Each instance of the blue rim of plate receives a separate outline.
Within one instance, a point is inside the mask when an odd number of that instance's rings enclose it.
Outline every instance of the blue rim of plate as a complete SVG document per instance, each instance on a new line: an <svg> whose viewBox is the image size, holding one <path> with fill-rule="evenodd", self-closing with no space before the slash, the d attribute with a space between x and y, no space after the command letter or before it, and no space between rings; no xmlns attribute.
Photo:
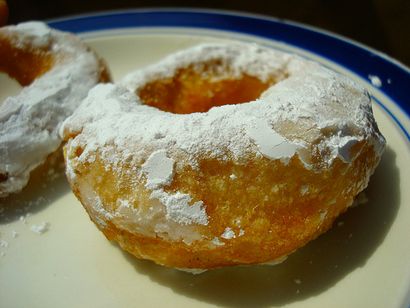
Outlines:
<svg viewBox="0 0 410 308"><path fill-rule="evenodd" d="M146 27L168 27L193 28L228 31L255 36L288 44L313 53L347 68L365 80L369 80L370 75L377 76L382 82L382 87L378 88L396 104L409 119L410 117L410 102L408 98L408 91L410 84L410 72L409 68L381 53L353 41L325 31L297 23L281 20L265 16L226 11L199 9L137 9L76 16L48 21L49 25L60 30L72 32L77 34L87 32L118 29ZM393 113L383 104L375 98L376 103L384 109L399 127L410 142L410 133Z"/></svg>

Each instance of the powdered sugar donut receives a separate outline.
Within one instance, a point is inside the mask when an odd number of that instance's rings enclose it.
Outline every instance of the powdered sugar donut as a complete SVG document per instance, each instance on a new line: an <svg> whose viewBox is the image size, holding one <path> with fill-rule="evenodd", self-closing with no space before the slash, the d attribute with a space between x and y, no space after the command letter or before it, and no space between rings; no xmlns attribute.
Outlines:
<svg viewBox="0 0 410 308"><path fill-rule="evenodd" d="M71 34L53 30L43 23L39 22L29 22L13 26L4 27L0 29L0 71L4 71L17 80L24 87L18 95L6 99L0 106L0 197L19 191L27 184L31 171L40 164L53 152L59 147L62 141L58 134L60 123L71 114L88 92L97 82L110 80L106 65L87 47L77 38Z"/></svg>
<svg viewBox="0 0 410 308"><path fill-rule="evenodd" d="M276 262L328 229L337 216L349 207L357 194L365 188L380 159L385 143L372 115L371 101L366 90L347 79L317 64L292 55L254 45L234 43L201 45L172 55L160 62L125 77L120 85L99 85L92 89L80 108L64 123L62 133L67 141L65 155L68 178L74 191L97 226L105 235L139 258L149 259L166 266L197 271L224 266Z"/></svg>

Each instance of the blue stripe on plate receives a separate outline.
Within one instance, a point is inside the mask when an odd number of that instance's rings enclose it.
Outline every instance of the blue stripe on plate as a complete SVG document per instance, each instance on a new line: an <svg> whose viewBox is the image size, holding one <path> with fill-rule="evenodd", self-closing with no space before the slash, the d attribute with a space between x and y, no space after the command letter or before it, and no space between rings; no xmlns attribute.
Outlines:
<svg viewBox="0 0 410 308"><path fill-rule="evenodd" d="M410 112L409 90L410 86L410 71L403 66L365 47L357 45L353 42L333 36L331 34L310 29L301 25L268 18L227 12L198 10L154 10L141 10L118 12L95 15L78 16L67 19L57 20L49 22L51 26L61 30L77 33L102 30L141 27L186 27L212 29L243 33L283 42L301 48L319 55L347 68L363 78L368 79L369 75L374 75L379 77L383 84L380 90L389 97L409 116ZM378 104L384 108L399 126L410 141L410 134L398 120L379 100Z"/></svg>

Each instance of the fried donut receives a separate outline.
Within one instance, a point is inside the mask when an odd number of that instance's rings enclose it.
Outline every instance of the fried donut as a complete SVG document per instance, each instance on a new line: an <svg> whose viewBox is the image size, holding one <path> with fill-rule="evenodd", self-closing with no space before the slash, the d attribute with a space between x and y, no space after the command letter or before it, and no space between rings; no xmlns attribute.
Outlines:
<svg viewBox="0 0 410 308"><path fill-rule="evenodd" d="M4 197L11 193L18 192L27 184L31 171L45 161L48 155L60 147L62 140L58 134L58 130L61 124L75 109L93 86L99 82L110 80L107 68L101 59L74 35L50 29L46 24L39 22L29 22L17 25L0 28L0 71L5 72L24 86L21 92L15 96L7 98L0 106L0 197Z"/></svg>
<svg viewBox="0 0 410 308"><path fill-rule="evenodd" d="M356 195L365 188L380 159L385 143L373 117L370 97L367 91L346 78L319 65L292 55L254 45L233 43L229 44L204 44L175 54L154 65L126 76L118 85L99 85L92 89L80 108L63 124L62 133L67 143L64 150L68 178L73 190L98 228L111 240L118 242L121 247L139 258L148 259L165 266L198 271L226 266L278 262L329 228L336 217L351 205Z"/></svg>

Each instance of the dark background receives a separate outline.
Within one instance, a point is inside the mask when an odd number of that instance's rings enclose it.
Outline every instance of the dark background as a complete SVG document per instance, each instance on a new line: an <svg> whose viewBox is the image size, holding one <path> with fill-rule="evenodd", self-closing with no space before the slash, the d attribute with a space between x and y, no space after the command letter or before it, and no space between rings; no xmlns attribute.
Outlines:
<svg viewBox="0 0 410 308"><path fill-rule="evenodd" d="M354 1L348 0L270 0L261 1L257 0L205 1L169 1L93 0L57 0L53 1L39 0L8 0L10 10L9 23L16 23L29 20L36 20L55 18L70 15L81 14L93 12L131 8L162 7L198 7L231 10L262 14L274 17L296 21L322 28L342 35L367 45L383 52L410 66L410 0L358 0Z"/></svg>

